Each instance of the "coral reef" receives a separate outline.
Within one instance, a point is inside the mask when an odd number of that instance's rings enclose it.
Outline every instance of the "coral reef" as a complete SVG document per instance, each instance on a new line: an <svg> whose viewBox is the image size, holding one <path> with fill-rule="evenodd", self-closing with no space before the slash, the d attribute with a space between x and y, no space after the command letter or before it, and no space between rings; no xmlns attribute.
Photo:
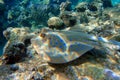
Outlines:
<svg viewBox="0 0 120 80"><path fill-rule="evenodd" d="M5 4L3 0L0 0L0 13L2 13L5 9Z"/></svg>
<svg viewBox="0 0 120 80"><path fill-rule="evenodd" d="M60 17L63 21L66 27L72 27L77 24L78 20L77 22L78 18L77 20L77 14L72 12L64 11L62 13L61 11Z"/></svg>
<svg viewBox="0 0 120 80"><path fill-rule="evenodd" d="M77 12L85 12L85 11L87 8L87 2L81 2L83 3L79 3L76 7L75 10L76 8Z"/></svg>
<svg viewBox="0 0 120 80"><path fill-rule="evenodd" d="M63 11L61 12L68 10L66 11L71 11L72 10L71 3L69 0L65 1L67 2L62 2L60 5L60 11Z"/></svg>
<svg viewBox="0 0 120 80"><path fill-rule="evenodd" d="M63 21L58 17L52 17L49 19L48 20L47 24L48 22L48 27L54 29L61 29L65 28L64 25Z"/></svg>
<svg viewBox="0 0 120 80"><path fill-rule="evenodd" d="M3 50L3 54L0 58L0 80L40 80L120 80L120 41L120 25L120 5L118 0L114 1L115 0L11 0L0 0L0 44L3 45L3 42L7 41L5 45ZM6 39L3 38L3 34Z"/></svg>
<svg viewBox="0 0 120 80"><path fill-rule="evenodd" d="M5 62L4 57L7 55L8 57L8 54L3 54L4 55L0 58L3 59L2 63L0 67L0 77L2 80L9 79L14 79L12 80L19 79L26 79L30 80L34 79L53 80L53 79L64 80L82 80L86 79L95 80L97 79L98 80L108 79L108 75L109 70L105 70L105 68L108 68L114 71L114 73L112 71L112 75L109 75L110 76L113 78L118 78L118 80L119 80L119 65L120 61L119 50L118 52L119 47L106 43L106 42L103 38L99 38L99 40L101 40L105 43L102 45L107 47L105 48L105 50L109 50L106 54L98 51L97 53L95 50L89 51L76 59L67 63L61 64L52 64L45 61L47 60L44 60L49 58L44 56L45 55L44 51L48 49L44 47L47 46L46 41L48 40L45 38L54 39L54 35L53 38L50 38L50 36L47 37L47 35L45 34L50 34L50 32L54 33L55 33L55 31L50 29L45 29L43 28L42 30L33 32L30 32L28 28L8 28L4 33L4 34L8 40L9 44L9 46L7 42L6 48L5 46L4 52L11 52L11 50L13 50L12 53L8 53L12 56L15 56L11 59L10 57L9 60L10 61L15 61L13 62ZM27 51L27 53L26 51L27 56L23 56L23 54L25 54L20 51L17 51L17 53L15 49L20 50L18 49L23 49L18 47L13 49L12 44L17 42L18 44L18 42L22 42L24 44ZM36 46L32 47L34 46L30 45L31 43L27 43L27 46L26 44L26 39L29 39L28 42L31 38L36 40L37 41ZM81 34L77 34L81 32L75 32L74 33L75 29L72 34L67 34L69 31L62 31L63 34L64 32L64 36L66 35L82 35L85 33ZM44 37L44 40L42 40L43 42L39 41L39 38L34 38L38 36ZM51 41L49 48L50 47L55 47L54 42ZM41 45L45 43L45 44L42 48L41 46L41 50L36 50L36 49L40 49L39 43L41 43ZM19 59L19 63L17 63L18 61L13 60L19 57L20 57ZM70 39L76 40L75 36L71 36L73 37ZM7 32L9 32L9 31L13 33L9 35ZM113 77L111 76L114 74L116 74L117 75ZM31 56L31 52L33 57L34 58L28 57ZM57 46L58 48L62 48L61 46ZM115 53L113 50L113 47L115 49ZM42 56L41 57L41 52L44 55ZM5 65L9 63L12 63L9 65ZM110 51L114 52L112 53L108 52ZM108 46L109 48L110 49L106 49ZM71 37L66 37L67 39ZM60 41L56 41L60 43L61 45ZM59 31L55 30L58 32L61 32ZM32 42L32 44L34 44L33 41ZM71 49L73 49L71 45ZM36 54L35 49L37 52ZM22 54L22 56L20 55L19 54L21 54ZM70 31L71 33L72 31L72 30ZM104 50L103 47L102 50ZM15 54L18 54L16 56ZM4 74L1 73L5 72L4 73ZM57 33L56 35L58 35ZM83 37L85 37L84 35ZM12 38L12 42L11 40ZM57 43L56 45L58 45ZM70 55L69 53L68 55ZM55 59L54 61L56 61ZM3 68L4 66L4 70ZM14 34L14 37L13 35ZM20 34L22 35L19 35ZM29 38L28 37L29 35ZM24 49L23 51L24 52Z"/></svg>
<svg viewBox="0 0 120 80"><path fill-rule="evenodd" d="M4 49L3 53L3 57L2 60L3 58L3 63L12 64L19 61L23 58L27 56L28 55L30 54L27 54L27 47L30 43L30 39L34 36L33 34L29 34L29 28L10 28L12 27L9 28L3 32L4 35L8 41L5 46Z"/></svg>
<svg viewBox="0 0 120 80"><path fill-rule="evenodd" d="M59 14L59 5L56 3L52 4L50 0L42 0L44 1L38 0L25 0L21 1L19 0L15 0L14 3L10 2L6 0L5 3L8 7L6 7L5 16L7 19L6 27L15 27L13 26L20 27L26 26L29 27L33 27L33 26L37 28L37 26L39 27L41 25L47 25L47 21L46 23L47 20L50 16L50 14L55 15L55 16Z"/></svg>

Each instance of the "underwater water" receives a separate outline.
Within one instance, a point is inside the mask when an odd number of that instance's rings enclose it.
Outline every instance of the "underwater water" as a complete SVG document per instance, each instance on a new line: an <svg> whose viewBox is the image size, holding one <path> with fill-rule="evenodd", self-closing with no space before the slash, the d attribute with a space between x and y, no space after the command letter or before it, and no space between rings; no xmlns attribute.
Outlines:
<svg viewBox="0 0 120 80"><path fill-rule="evenodd" d="M0 0L0 80L18 80L16 79L25 80L120 80L120 0ZM7 67L6 64L10 64Z"/></svg>
<svg viewBox="0 0 120 80"><path fill-rule="evenodd" d="M0 50L1 56L3 52L3 45L2 47L1 45Z"/></svg>
<svg viewBox="0 0 120 80"><path fill-rule="evenodd" d="M3 45L1 45L0 48L0 55L2 55L3 51Z"/></svg>
<svg viewBox="0 0 120 80"><path fill-rule="evenodd" d="M112 0L112 2L113 6L119 4L120 2L120 0Z"/></svg>

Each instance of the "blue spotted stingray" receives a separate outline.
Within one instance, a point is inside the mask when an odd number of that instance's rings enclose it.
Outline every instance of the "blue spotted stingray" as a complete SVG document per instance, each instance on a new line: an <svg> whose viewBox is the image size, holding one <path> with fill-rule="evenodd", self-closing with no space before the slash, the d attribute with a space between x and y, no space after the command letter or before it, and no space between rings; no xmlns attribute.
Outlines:
<svg viewBox="0 0 120 80"><path fill-rule="evenodd" d="M92 49L101 50L106 50L107 52L108 48L110 51L110 49L115 50L119 50L120 48L120 43L116 41L110 41L102 37L99 37L92 35L82 32L78 31L77 32L75 31L44 31L46 32L41 32L37 37L32 39L31 41L33 46L37 52L42 58L48 62L53 63L66 63L74 60L78 58L89 51L94 50Z"/></svg>

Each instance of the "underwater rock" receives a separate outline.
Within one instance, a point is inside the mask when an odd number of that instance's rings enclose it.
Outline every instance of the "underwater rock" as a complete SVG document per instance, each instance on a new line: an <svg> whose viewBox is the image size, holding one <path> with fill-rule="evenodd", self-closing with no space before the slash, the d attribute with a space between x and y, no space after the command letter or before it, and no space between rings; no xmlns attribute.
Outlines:
<svg viewBox="0 0 120 80"><path fill-rule="evenodd" d="M72 12L65 11L61 13L60 16L60 17L63 21L66 27L72 27L77 24L78 21L77 14Z"/></svg>
<svg viewBox="0 0 120 80"><path fill-rule="evenodd" d="M13 65L10 65L10 70L15 71L19 69L19 66L15 64L11 64Z"/></svg>
<svg viewBox="0 0 120 80"><path fill-rule="evenodd" d="M10 35L12 27L8 27L10 28L6 28L8 29L4 31L3 34L4 36L7 40L10 39Z"/></svg>
<svg viewBox="0 0 120 80"><path fill-rule="evenodd" d="M49 63L46 63L41 59L40 58L38 55L35 55L35 58L31 59L29 58L27 59L23 62L21 62L13 64L14 65L18 65L19 67L19 69L15 71L14 71L10 69L11 65L0 65L0 79L5 80L11 79L12 80L19 79L23 80L28 79L26 80L38 79L45 80L49 80L53 74L54 70L54 68L52 68L52 67L47 64ZM37 68L35 70L31 70L34 68ZM1 70L2 68L2 72Z"/></svg>
<svg viewBox="0 0 120 80"><path fill-rule="evenodd" d="M64 24L62 20L63 19L61 19L58 17L52 17L48 20L47 24L48 22L48 27L54 29L63 29L64 28Z"/></svg>
<svg viewBox="0 0 120 80"><path fill-rule="evenodd" d="M45 80L41 77L43 76L39 73L35 73L33 77L32 78L32 79L37 80Z"/></svg>
<svg viewBox="0 0 120 80"><path fill-rule="evenodd" d="M87 78L83 78L80 80L90 80Z"/></svg>
<svg viewBox="0 0 120 80"><path fill-rule="evenodd" d="M29 34L29 28L8 28L8 29L3 32L3 33L6 38L7 40L8 38L8 42L6 44L4 48L3 54L3 58L2 58L4 63L11 64L12 64L19 61L23 58L27 56L28 55L30 55L26 53L27 51L27 47L30 43L30 39L34 36L33 34Z"/></svg>
<svg viewBox="0 0 120 80"><path fill-rule="evenodd" d="M120 26L120 8L118 7L113 7L115 8L110 9L112 8L108 8L104 10L103 14L105 14L109 15L111 21L114 21L115 25Z"/></svg>
<svg viewBox="0 0 120 80"><path fill-rule="evenodd" d="M110 39L115 40L120 42L120 34L117 34L115 35Z"/></svg>
<svg viewBox="0 0 120 80"><path fill-rule="evenodd" d="M86 9L87 11L87 4L89 3L85 2L82 2L78 4L75 8L77 12L85 12Z"/></svg>
<svg viewBox="0 0 120 80"><path fill-rule="evenodd" d="M19 43L11 44L10 42L11 46L10 47L6 46L5 46L4 50L5 48L4 52L3 57L4 55L3 59L5 62L3 63L10 64L17 62L22 59L22 58L27 56L26 53L26 48L24 44L23 43ZM9 45L9 44L10 43L6 44Z"/></svg>
<svg viewBox="0 0 120 80"><path fill-rule="evenodd" d="M97 27L92 31L96 32L98 36L109 37L109 36L117 34L117 32L115 28L115 25L113 21L112 22L110 21L105 21L104 24L101 25L101 27Z"/></svg>
<svg viewBox="0 0 120 80"><path fill-rule="evenodd" d="M62 2L60 5L60 10L61 12L66 11L71 11L72 10L71 6L71 2L67 0L66 2Z"/></svg>
<svg viewBox="0 0 120 80"><path fill-rule="evenodd" d="M94 2L92 2L88 4L88 9L91 11L95 11L99 10L99 9L102 5L102 3Z"/></svg>
<svg viewBox="0 0 120 80"><path fill-rule="evenodd" d="M82 14L81 12L80 17L80 21L81 25L83 23L89 23L89 19L87 15L86 14Z"/></svg>

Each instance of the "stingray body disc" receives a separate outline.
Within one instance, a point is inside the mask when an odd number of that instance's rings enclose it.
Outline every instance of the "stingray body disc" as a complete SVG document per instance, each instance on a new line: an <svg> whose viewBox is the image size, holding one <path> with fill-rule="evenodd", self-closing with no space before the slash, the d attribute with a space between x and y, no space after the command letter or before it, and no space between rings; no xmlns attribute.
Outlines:
<svg viewBox="0 0 120 80"><path fill-rule="evenodd" d="M51 63L66 63L76 59L77 58L89 51L93 49L95 47L93 46L88 44L89 42L90 44L89 40L90 38L91 40L90 35L84 35L80 33L72 32L60 31L62 32L53 32L49 31L51 32L46 32L45 31L44 36L37 36L37 37L32 39L31 42L38 54L40 54L41 57ZM92 40L91 42L93 42ZM86 42L87 40L87 43Z"/></svg>

